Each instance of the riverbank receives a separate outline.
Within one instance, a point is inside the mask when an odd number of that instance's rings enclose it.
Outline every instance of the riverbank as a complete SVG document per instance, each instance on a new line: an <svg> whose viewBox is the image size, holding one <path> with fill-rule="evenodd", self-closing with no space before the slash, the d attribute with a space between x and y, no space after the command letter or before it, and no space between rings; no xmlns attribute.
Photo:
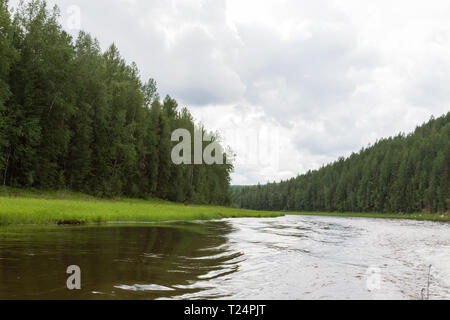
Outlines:
<svg viewBox="0 0 450 320"><path fill-rule="evenodd" d="M379 213L362 213L346 212L342 213L334 212L285 212L286 215L294 215L317 216L322 216L345 217L355 217L366 218L389 219L399 219L418 220L435 221L450 222L450 215L446 214L430 214L426 213L408 214Z"/></svg>
<svg viewBox="0 0 450 320"><path fill-rule="evenodd" d="M275 217L283 215L282 213L257 211L202 205L189 205L174 203L157 199L142 200L130 199L120 199L114 200L98 199L84 194L62 191L45 192L6 188L1 188L0 193L0 225L32 225L79 224L113 222L151 222L179 220L191 221L196 220L210 220L237 217Z"/></svg>
<svg viewBox="0 0 450 320"><path fill-rule="evenodd" d="M226 218L261 217L277 217L285 215L305 215L328 216L355 217L401 219L429 220L434 221L450 221L450 215L428 214L411 214L407 215L372 213L337 213L311 212L280 212L258 211L214 206L198 205L189 205L174 203L158 199L141 200L133 199L118 199L114 200L100 199L83 194L66 191L52 191L44 192L35 190L0 188L0 225L42 225L102 223L111 222L147 222L172 221L212 220Z"/></svg>

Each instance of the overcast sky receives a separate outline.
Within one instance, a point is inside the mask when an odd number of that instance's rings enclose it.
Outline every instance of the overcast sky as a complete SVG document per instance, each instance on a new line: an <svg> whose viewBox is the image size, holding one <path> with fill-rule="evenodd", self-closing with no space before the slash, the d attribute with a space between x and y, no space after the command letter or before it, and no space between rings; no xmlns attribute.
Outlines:
<svg viewBox="0 0 450 320"><path fill-rule="evenodd" d="M126 60L138 63L143 81L151 77L157 81L161 96L169 94L191 110L192 114L209 129L221 131L225 142L238 154L232 184L252 184L289 178L357 151L380 138L414 130L415 126L449 111L450 89L450 0L413 1L300 0L206 0L202 1L186 0L177 1L161 0L51 0L60 6L64 27L76 35L76 13L79 8L81 27L97 38L105 50L114 41Z"/></svg>

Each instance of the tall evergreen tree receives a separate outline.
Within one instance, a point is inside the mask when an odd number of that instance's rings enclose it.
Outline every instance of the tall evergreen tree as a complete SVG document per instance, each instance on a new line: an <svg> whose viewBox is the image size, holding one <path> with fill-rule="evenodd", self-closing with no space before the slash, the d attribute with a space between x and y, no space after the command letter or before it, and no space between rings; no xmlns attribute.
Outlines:
<svg viewBox="0 0 450 320"><path fill-rule="evenodd" d="M156 82L151 79L145 84L141 82L138 69L135 63L128 64L121 56L117 47L113 44L105 53L101 52L98 42L87 33L81 31L75 42L58 24L58 8L49 10L44 0L33 0L22 3L11 22L6 1L0 0L0 115L0 174L3 184L18 187L32 187L50 189L67 188L100 196L157 197L178 201L230 204L229 177L232 166L174 165L171 160L171 151L174 144L171 140L171 132L178 128L186 128L193 134L195 125L194 120L186 108L179 111L177 101L168 96L161 102L157 91Z"/></svg>
<svg viewBox="0 0 450 320"><path fill-rule="evenodd" d="M9 78L11 65L15 62L18 53L13 44L14 28L11 22L11 18L8 9L8 4L7 0L0 0L0 84L0 176L2 184L6 184L6 180L11 158L10 140L9 135L14 131L13 120L10 116L6 106L6 103L11 94L9 86Z"/></svg>
<svg viewBox="0 0 450 320"><path fill-rule="evenodd" d="M312 171L293 179L263 186L253 186L233 189L233 202L243 208L273 210L310 211L348 211L409 213L418 212L448 212L450 201L450 113L447 114L437 119L432 118L429 122L417 128L414 133L407 135L401 134L395 137L381 140L374 145L364 149L346 159L341 159L318 170Z"/></svg>

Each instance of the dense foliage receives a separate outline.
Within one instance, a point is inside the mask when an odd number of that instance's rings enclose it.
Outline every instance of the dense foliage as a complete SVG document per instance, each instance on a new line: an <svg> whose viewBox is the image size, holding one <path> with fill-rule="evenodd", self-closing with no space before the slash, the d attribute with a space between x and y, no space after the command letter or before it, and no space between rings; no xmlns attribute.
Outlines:
<svg viewBox="0 0 450 320"><path fill-rule="evenodd" d="M262 210L366 212L396 212L401 213L426 212L448 212L450 208L450 112L437 119L432 119L427 123L417 128L414 133L407 135L403 134L379 141L374 145L352 155L346 159L342 158L335 162L315 171L311 171L290 180L277 183L247 187L238 187L233 189L233 201L241 207Z"/></svg>
<svg viewBox="0 0 450 320"><path fill-rule="evenodd" d="M41 189L68 189L106 197L118 196L141 197L154 196L175 201L214 204L229 204L231 199L229 192L229 177L232 165L174 165L170 158L173 145L171 134L175 128L186 128L193 134L195 126L193 119L187 109L179 110L177 102L169 96L162 101L157 93L155 81L141 82L138 69L134 63L129 65L121 57L117 48L113 45L105 52L101 52L98 42L87 33L81 32L76 41L64 31L58 21L58 9L49 10L43 0L33 0L21 5L12 19L6 1L0 0L0 180L3 185L17 187L33 187Z"/></svg>

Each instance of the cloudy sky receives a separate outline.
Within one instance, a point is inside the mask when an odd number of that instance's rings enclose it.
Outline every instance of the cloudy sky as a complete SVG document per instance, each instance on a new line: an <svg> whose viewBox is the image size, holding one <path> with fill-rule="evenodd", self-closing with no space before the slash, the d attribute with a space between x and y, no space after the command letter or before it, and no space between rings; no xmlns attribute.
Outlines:
<svg viewBox="0 0 450 320"><path fill-rule="evenodd" d="M105 49L114 41L125 59L138 63L143 79L156 78L161 96L169 94L191 110L192 114L209 129L220 131L225 141L237 155L233 184L252 184L289 178L357 151L380 138L410 131L433 116L439 116L449 111L450 91L450 0L415 1L307 0L197 0L51 0L51 4L58 4L61 10L63 26L72 34L76 34L78 26L94 35Z"/></svg>

